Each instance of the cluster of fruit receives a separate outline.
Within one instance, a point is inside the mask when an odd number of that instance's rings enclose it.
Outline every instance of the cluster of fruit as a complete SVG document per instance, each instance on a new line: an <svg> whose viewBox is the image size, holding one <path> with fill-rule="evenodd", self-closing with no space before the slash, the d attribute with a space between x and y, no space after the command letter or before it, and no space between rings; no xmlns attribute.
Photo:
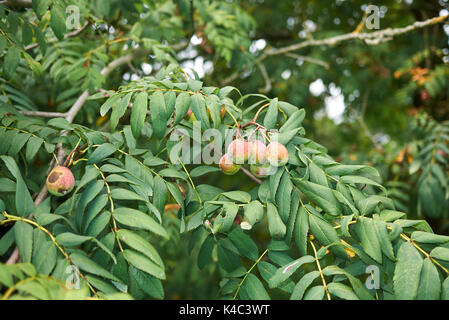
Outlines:
<svg viewBox="0 0 449 320"><path fill-rule="evenodd" d="M289 158L288 151L284 145L278 142L273 141L267 145L263 142L259 140L246 141L246 140L239 138L232 141L228 147L227 151L220 160L219 165L220 169L227 175L232 175L239 171L242 164L249 163L251 172L258 178L269 176L277 170L277 167L285 165L288 161Z"/></svg>

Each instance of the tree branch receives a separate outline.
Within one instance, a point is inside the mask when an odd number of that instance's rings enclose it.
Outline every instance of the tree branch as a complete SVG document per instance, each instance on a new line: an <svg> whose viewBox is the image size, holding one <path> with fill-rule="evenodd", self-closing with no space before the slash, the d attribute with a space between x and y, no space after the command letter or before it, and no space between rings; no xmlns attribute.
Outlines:
<svg viewBox="0 0 449 320"><path fill-rule="evenodd" d="M375 45L381 42L392 40L393 37L410 32L414 30L437 24L442 22L447 19L449 15L435 17L422 21L417 21L411 25L400 28L389 28L373 32L365 33L352 32L350 33L341 35L319 40L311 39L287 46L280 48L274 48L268 49L255 60L255 65L271 56L290 53L290 52L309 47L322 46L322 45L333 46L339 43L356 39L363 40L370 45ZM232 74L221 82L222 85L226 85L238 78L240 74L237 72Z"/></svg>
<svg viewBox="0 0 449 320"><path fill-rule="evenodd" d="M82 32L89 24L90 23L86 21L86 23L80 28L64 35L64 39L68 39L67 38L76 36ZM31 50L39 45L38 43L34 43L29 45L24 48L25 51ZM56 37L55 39L51 39L48 41L57 41Z"/></svg>
<svg viewBox="0 0 449 320"><path fill-rule="evenodd" d="M442 22L447 19L449 15L445 15L428 19L423 21L417 21L411 25L400 28L388 28L386 29L368 33L357 33L353 32L325 39L318 40L312 39L288 46L276 49L271 49L266 52L266 55L270 56L275 55L284 54L288 52L295 51L307 47L326 45L332 46L341 42L355 39L364 40L369 44L376 44L382 41L386 41L390 40L394 37L411 31Z"/></svg>
<svg viewBox="0 0 449 320"><path fill-rule="evenodd" d="M0 1L0 4L2 4L9 7L15 7L28 8L32 7L32 0L3 0L5 1Z"/></svg>

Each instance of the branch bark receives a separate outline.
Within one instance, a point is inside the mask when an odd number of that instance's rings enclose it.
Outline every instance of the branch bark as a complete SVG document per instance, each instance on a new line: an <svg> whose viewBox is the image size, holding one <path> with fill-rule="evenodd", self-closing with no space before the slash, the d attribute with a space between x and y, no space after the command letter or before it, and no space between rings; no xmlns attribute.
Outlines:
<svg viewBox="0 0 449 320"><path fill-rule="evenodd" d="M268 49L257 58L253 63L257 64L271 56L286 54L309 47L313 47L325 45L328 46L333 46L342 42L356 39L363 40L370 45L375 45L384 41L390 41L396 36L443 22L449 17L448 15L431 18L423 21L418 21L408 26L400 28L389 28L373 32L363 33L354 32L319 40L311 39L287 46L279 48L274 48ZM226 85L238 78L240 74L238 72L232 74L221 82L222 85Z"/></svg>

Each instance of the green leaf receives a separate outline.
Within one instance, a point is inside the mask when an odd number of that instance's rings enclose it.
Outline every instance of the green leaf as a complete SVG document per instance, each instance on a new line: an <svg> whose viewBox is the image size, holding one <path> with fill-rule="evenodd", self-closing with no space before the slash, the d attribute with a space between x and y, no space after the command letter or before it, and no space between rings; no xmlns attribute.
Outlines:
<svg viewBox="0 0 449 320"><path fill-rule="evenodd" d="M349 273L349 272L334 265L330 265L323 269L323 274L328 276L333 275L343 275L347 277L355 293L358 297L359 299L366 300L373 300L373 298L370 294L366 288L365 284L363 284L360 280Z"/></svg>
<svg viewBox="0 0 449 320"><path fill-rule="evenodd" d="M71 247L78 246L87 241L91 239L91 237L79 235L73 233L67 232L63 232L65 233L58 234L56 237L56 242L62 245L67 247Z"/></svg>
<svg viewBox="0 0 449 320"><path fill-rule="evenodd" d="M174 125L178 124L182 119L186 116L189 109L191 100L190 98L190 94L186 92L181 92L178 96L176 100L175 107L175 116Z"/></svg>
<svg viewBox="0 0 449 320"><path fill-rule="evenodd" d="M332 282L327 285L328 287L329 293L339 298L346 300L359 300L359 299L355 293L353 292L351 288L341 283Z"/></svg>
<svg viewBox="0 0 449 320"><path fill-rule="evenodd" d="M163 280L166 278L164 269L159 266L150 260L145 256L133 250L125 249L123 252L125 259L132 265L136 268L149 274L159 279Z"/></svg>
<svg viewBox="0 0 449 320"><path fill-rule="evenodd" d="M117 234L119 239L133 249L142 253L148 257L154 262L163 268L164 268L164 264L161 258L156 250L150 242L142 237L136 233L132 231L124 229L117 230Z"/></svg>
<svg viewBox="0 0 449 320"><path fill-rule="evenodd" d="M121 281L108 271L93 261L83 254L74 252L70 256L70 258L75 265L80 269L98 276L115 281L119 282Z"/></svg>
<svg viewBox="0 0 449 320"><path fill-rule="evenodd" d="M321 275L318 271L313 271L304 275L298 282L295 286L292 293L290 297L290 300L300 300L303 298L304 294L307 289L312 283L312 282Z"/></svg>
<svg viewBox="0 0 449 320"><path fill-rule="evenodd" d="M11 46L8 50L5 56L3 66L3 71L6 78L11 78L15 73L20 61L20 55L21 53L18 47L14 46Z"/></svg>
<svg viewBox="0 0 449 320"><path fill-rule="evenodd" d="M274 288L277 287L286 280L300 267L304 264L311 263L315 261L315 258L309 255L305 255L298 259L297 259L290 263L281 267L281 268L277 269L276 273L271 277L268 283L270 288Z"/></svg>
<svg viewBox="0 0 449 320"><path fill-rule="evenodd" d="M345 183L351 184L352 183L364 184L369 185L373 185L379 188L384 192L387 193L387 189L378 183L370 179L365 177L359 176L345 175L347 176L343 176L340 178L340 182Z"/></svg>
<svg viewBox="0 0 449 320"><path fill-rule="evenodd" d="M211 166L200 166L196 167L190 171L190 175L193 179L194 178L207 174L220 171L220 168Z"/></svg>
<svg viewBox="0 0 449 320"><path fill-rule="evenodd" d="M30 193L22 177L20 170L15 161L13 157L7 156L0 156L0 157L4 162L8 169L11 173L16 179L15 202L17 214L23 217L28 216L32 212L34 208L34 204Z"/></svg>
<svg viewBox="0 0 449 320"><path fill-rule="evenodd" d="M339 209L338 202L330 188L314 183L297 179L293 179L293 182L298 186L299 190L307 196L309 200L313 202L324 210L329 214L336 216L342 212Z"/></svg>
<svg viewBox="0 0 449 320"><path fill-rule="evenodd" d="M411 300L416 298L419 285L421 270L423 266L423 260L420 254L417 250L409 241L403 242L399 249L397 256L397 261L394 273L393 282L393 286L395 295L398 300Z"/></svg>
<svg viewBox="0 0 449 320"><path fill-rule="evenodd" d="M136 281L140 289L141 289L147 294L157 299L164 299L164 290L161 281L147 273L143 272L139 270L133 266L130 266L129 270L131 275Z"/></svg>
<svg viewBox="0 0 449 320"><path fill-rule="evenodd" d="M133 105L131 111L131 115L130 122L133 135L137 138L140 137L142 129L144 125L145 120L148 108L148 94L145 92L140 92L135 96Z"/></svg>
<svg viewBox="0 0 449 320"><path fill-rule="evenodd" d="M164 180L159 176L155 176L154 180L154 184L153 189L154 187L153 203L160 213L163 213L167 199L168 190Z"/></svg>
<svg viewBox="0 0 449 320"><path fill-rule="evenodd" d="M446 277L442 284L442 288L441 299L444 300L449 300L449 277Z"/></svg>
<svg viewBox="0 0 449 320"><path fill-rule="evenodd" d="M29 140L28 141L26 149L26 160L29 162L31 162L34 158L36 154L40 148L44 141L42 138L35 136L31 136Z"/></svg>
<svg viewBox="0 0 449 320"><path fill-rule="evenodd" d="M206 97L206 103L207 107L210 112L210 114L214 127L214 128L218 128L221 122L220 108L219 99L216 95L211 95Z"/></svg>
<svg viewBox="0 0 449 320"><path fill-rule="evenodd" d="M279 130L281 133L284 132L289 131L293 129L298 128L302 125L301 124L305 117L305 111L304 109L300 109L296 111L290 116L289 116L287 120L282 126Z"/></svg>
<svg viewBox="0 0 449 320"><path fill-rule="evenodd" d="M283 222L287 223L290 214L291 198L291 194L293 189L293 185L291 181L290 176L286 171L282 177L278 188L278 192L276 194L276 202L278 205L279 210L279 214Z"/></svg>
<svg viewBox="0 0 449 320"><path fill-rule="evenodd" d="M310 231L323 246L326 246L335 243L340 243L340 240L335 229L334 229L330 223L314 214L309 214L309 223ZM340 257L346 259L347 257L345 250L339 245L333 246L330 250L332 251Z"/></svg>
<svg viewBox="0 0 449 320"><path fill-rule="evenodd" d="M197 93L192 96L191 97L191 102L190 106L193 113L197 119L197 120L201 122L201 126L203 130L210 128L209 118L206 107L206 103L204 98L202 94L198 93Z"/></svg>
<svg viewBox="0 0 449 320"><path fill-rule="evenodd" d="M144 198L138 194L130 190L122 188L115 188L111 190L111 196L113 199L122 200L135 200L147 202L148 200Z"/></svg>
<svg viewBox="0 0 449 320"><path fill-rule="evenodd" d="M205 239L200 249L197 260L198 266L202 270L206 265L212 261L212 253L215 243L215 241L213 235L208 235Z"/></svg>
<svg viewBox="0 0 449 320"><path fill-rule="evenodd" d="M449 241L449 236L437 235L432 233L420 231L416 231L411 234L411 238L412 240L420 243L433 244L441 244L448 243Z"/></svg>
<svg viewBox="0 0 449 320"><path fill-rule="evenodd" d="M112 111L110 119L110 125L111 131L114 131L117 126L119 121L124 115L132 98L133 92L129 92L121 99L119 103L112 106Z"/></svg>
<svg viewBox="0 0 449 320"><path fill-rule="evenodd" d="M154 134L156 138L161 139L164 137L166 129L167 119L167 112L166 108L165 101L162 91L157 91L150 97L150 115Z"/></svg>
<svg viewBox="0 0 449 320"><path fill-rule="evenodd" d="M34 244L35 244L32 257L32 263L35 267L38 273L44 275L49 275L55 266L57 257L57 250L55 246L52 241L48 240L48 235L42 231L37 229L34 232Z"/></svg>
<svg viewBox="0 0 449 320"><path fill-rule="evenodd" d="M417 298L419 300L436 300L440 299L441 283L439 273L436 267L430 259L426 258L423 263L419 284Z"/></svg>
<svg viewBox="0 0 449 320"><path fill-rule="evenodd" d="M243 284L240 289L239 293L240 297L243 295L249 299L252 300L270 300L270 297L266 291L262 283L254 274L250 273L249 273Z"/></svg>
<svg viewBox="0 0 449 320"><path fill-rule="evenodd" d="M307 253L307 239L309 228L309 219L307 211L302 207L300 207L297 213L297 217L295 221L294 236L294 240L297 247L301 255L306 255Z"/></svg>
<svg viewBox="0 0 449 320"><path fill-rule="evenodd" d="M159 235L167 239L170 238L169 237L165 229L151 217L144 213L135 209L120 207L115 210L113 215L116 220L120 223L127 226L139 229L147 230Z"/></svg>
<svg viewBox="0 0 449 320"><path fill-rule="evenodd" d="M252 201L248 204L244 206L244 214L245 220L249 222L251 226L252 226L256 223L262 220L264 215L264 209L262 205L259 201L255 200L253 201Z"/></svg>
<svg viewBox="0 0 449 320"><path fill-rule="evenodd" d="M278 100L279 99L276 98L272 99L268 107L264 120L264 127L268 129L274 129L275 125L276 125L279 111L278 110Z"/></svg>
<svg viewBox="0 0 449 320"><path fill-rule="evenodd" d="M446 261L449 261L449 248L441 247L436 247L430 252L430 256L434 258Z"/></svg>
<svg viewBox="0 0 449 320"><path fill-rule="evenodd" d="M105 143L101 145L89 156L88 163L92 164L100 162L109 156L117 150L117 148L113 145L109 143Z"/></svg>
<svg viewBox="0 0 449 320"><path fill-rule="evenodd" d="M372 258L379 263L382 263L382 252L381 247L380 240L377 233L375 222L371 218L360 217L354 227L361 241L361 244L365 252Z"/></svg>
<svg viewBox="0 0 449 320"><path fill-rule="evenodd" d="M246 257L254 261L257 260L258 256L258 250L257 246L251 238L240 229L239 228L235 228L228 236L229 238L236 247L240 253L241 254Z"/></svg>
<svg viewBox="0 0 449 320"><path fill-rule="evenodd" d="M318 285L313 287L308 290L304 297L304 300L322 300L324 296L325 292L324 288L322 285Z"/></svg>
<svg viewBox="0 0 449 320"><path fill-rule="evenodd" d="M226 192L222 193L222 195L230 199L241 202L246 203L250 203L251 199L251 195L249 193L242 191L228 191L230 192Z"/></svg>
<svg viewBox="0 0 449 320"><path fill-rule="evenodd" d="M51 9L51 13L50 26L59 40L62 40L66 31L66 25L65 20L66 22L65 13L63 7L58 3L54 3Z"/></svg>
<svg viewBox="0 0 449 320"><path fill-rule="evenodd" d="M268 223L270 235L273 238L277 238L281 239L284 238L286 231L286 227L284 223L282 221L279 215L276 207L272 203L268 203L267 206L267 213Z"/></svg>
<svg viewBox="0 0 449 320"><path fill-rule="evenodd" d="M241 262L238 256L229 250L224 247L220 241L217 248L217 252L218 260L220 265L224 270L228 272L232 272L236 270L237 268L241 267Z"/></svg>
<svg viewBox="0 0 449 320"><path fill-rule="evenodd" d="M15 241L17 245L22 262L31 262L33 246L33 229L28 223L21 221L17 221L14 226L14 231Z"/></svg>
<svg viewBox="0 0 449 320"><path fill-rule="evenodd" d="M101 107L100 110L100 116L105 116L113 106L117 105L117 104L121 99L121 95L119 94L115 94L111 96L110 96Z"/></svg>

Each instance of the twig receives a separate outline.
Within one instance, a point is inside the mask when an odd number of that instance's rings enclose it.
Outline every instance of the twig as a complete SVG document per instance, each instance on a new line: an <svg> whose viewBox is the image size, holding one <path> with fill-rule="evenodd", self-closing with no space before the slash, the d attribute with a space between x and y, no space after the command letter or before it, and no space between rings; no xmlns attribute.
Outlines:
<svg viewBox="0 0 449 320"><path fill-rule="evenodd" d="M321 268L317 254L317 252L312 240L309 240L310 243L314 252L315 259L323 284L328 300L331 300L330 294L325 280L324 275Z"/></svg>
<svg viewBox="0 0 449 320"><path fill-rule="evenodd" d="M64 35L64 39L68 39L67 38L76 36L82 32L89 24L90 23L86 21L84 25L80 28L71 32L67 33ZM24 50L27 51L39 46L39 43L33 43L35 44L31 44L25 47ZM56 39L50 39L49 42L55 41L59 40L55 38Z"/></svg>
<svg viewBox="0 0 449 320"><path fill-rule="evenodd" d="M307 62L312 63L323 66L324 68L329 69L330 66L329 65L327 62L317 59L306 56L288 52L285 55L294 59L299 59Z"/></svg>
<svg viewBox="0 0 449 320"><path fill-rule="evenodd" d="M270 78L264 65L262 62L258 61L257 64L265 81L265 86L262 90L261 88L261 92L265 93L270 91L272 87Z"/></svg>
<svg viewBox="0 0 449 320"><path fill-rule="evenodd" d="M242 280L239 284L233 298L233 300L235 300L241 287L246 279L249 273L251 273L252 269L260 262L263 257L269 250L268 247L260 256L255 262L252 266L245 274L245 275Z"/></svg>

